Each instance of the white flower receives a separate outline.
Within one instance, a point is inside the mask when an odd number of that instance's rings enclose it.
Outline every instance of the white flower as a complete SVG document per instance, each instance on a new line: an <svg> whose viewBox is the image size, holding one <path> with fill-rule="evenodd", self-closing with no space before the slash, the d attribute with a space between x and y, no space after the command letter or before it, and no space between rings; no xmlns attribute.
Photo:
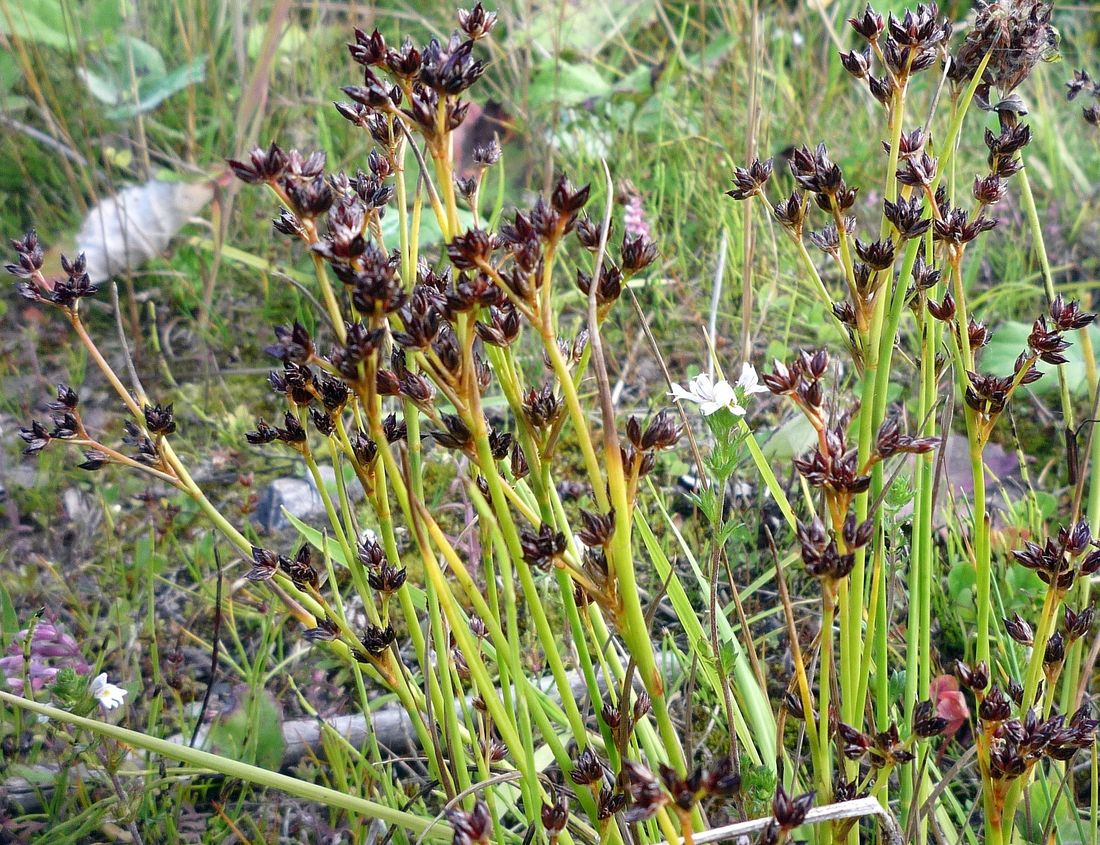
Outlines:
<svg viewBox="0 0 1100 845"><path fill-rule="evenodd" d="M671 394L676 400L687 401L700 405L703 414L708 417L724 407L735 415L742 416L747 412L742 403L754 393L768 392L768 388L761 384L756 370L747 362L742 365L740 377L734 386L724 379L714 381L709 374L702 374L691 380L686 389L678 384L673 384Z"/></svg>
<svg viewBox="0 0 1100 845"><path fill-rule="evenodd" d="M689 381L687 389L673 383L670 395L678 400L691 402L699 405L703 414L709 416L726 407L736 415L743 415L746 410L737 403L734 387L725 379L714 381L709 374L704 373Z"/></svg>
<svg viewBox="0 0 1100 845"><path fill-rule="evenodd" d="M92 696L97 699L104 710L111 710L122 705L128 691L107 681L107 673L101 673L92 680L89 690Z"/></svg>
<svg viewBox="0 0 1100 845"><path fill-rule="evenodd" d="M769 392L767 387L761 384L757 372L753 366L747 362L743 362L741 373L736 385L742 392L746 396L756 393L765 393Z"/></svg>

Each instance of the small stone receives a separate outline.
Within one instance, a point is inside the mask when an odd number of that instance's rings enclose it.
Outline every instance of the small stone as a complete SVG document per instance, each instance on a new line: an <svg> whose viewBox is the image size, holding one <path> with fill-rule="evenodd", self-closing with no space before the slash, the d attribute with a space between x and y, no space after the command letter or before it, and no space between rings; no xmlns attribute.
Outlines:
<svg viewBox="0 0 1100 845"><path fill-rule="evenodd" d="M326 516L324 504L311 475L301 477L286 477L274 480L261 492L252 518L260 529L270 534L293 530L293 526L287 518L283 509L300 520L307 521ZM335 507L339 508L339 495L335 479L335 473L331 465L324 464L319 466L320 474ZM362 500L363 492L357 480L347 482L347 494L352 505Z"/></svg>
<svg viewBox="0 0 1100 845"><path fill-rule="evenodd" d="M271 534L276 534L293 528L284 511L302 520L308 520L325 512L323 502L312 480L301 478L280 478L270 483L261 493L252 517L262 531Z"/></svg>

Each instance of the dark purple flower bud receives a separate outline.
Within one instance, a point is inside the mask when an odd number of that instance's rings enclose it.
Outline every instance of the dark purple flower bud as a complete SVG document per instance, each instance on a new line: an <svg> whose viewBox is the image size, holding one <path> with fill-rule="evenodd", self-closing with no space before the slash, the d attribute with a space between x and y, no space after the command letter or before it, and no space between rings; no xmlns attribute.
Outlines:
<svg viewBox="0 0 1100 845"><path fill-rule="evenodd" d="M764 161L756 159L746 168L736 168L733 175L734 189L727 191L727 195L737 200L745 200L761 192L771 175L773 167L771 159Z"/></svg>
<svg viewBox="0 0 1100 845"><path fill-rule="evenodd" d="M1028 646L1032 645L1034 638L1034 632L1030 624L1025 621L1018 613L1014 613L1012 618L1003 620L1007 632L1013 640L1023 645Z"/></svg>
<svg viewBox="0 0 1100 845"><path fill-rule="evenodd" d="M581 786L594 784L602 780L604 771L603 763L591 748L586 748L577 757L573 763L570 773L571 780L576 784Z"/></svg>
<svg viewBox="0 0 1100 845"><path fill-rule="evenodd" d="M1001 722L1006 720L1011 716L1012 704L1009 698L998 686L994 685L979 704L978 711L979 718L985 722Z"/></svg>
<svg viewBox="0 0 1100 845"><path fill-rule="evenodd" d="M956 661L956 673L961 683L973 692L983 692L989 685L989 672L988 665L983 661L972 667L960 661Z"/></svg>
<svg viewBox="0 0 1100 845"><path fill-rule="evenodd" d="M862 51L853 50L840 53L840 58L842 65L847 72L857 79L863 79L867 77L870 67L870 51L866 49Z"/></svg>
<svg viewBox="0 0 1100 845"><path fill-rule="evenodd" d="M1067 303L1059 293L1051 304L1050 315L1053 323L1058 330L1065 331L1082 329L1093 323L1096 318L1095 314L1084 312L1080 309L1080 301L1074 300Z"/></svg>
<svg viewBox="0 0 1100 845"><path fill-rule="evenodd" d="M797 797L789 796L780 784L772 803L772 813L775 820L783 831L788 832L798 827L804 822L809 809L813 806L814 792L809 792Z"/></svg>
<svg viewBox="0 0 1100 845"><path fill-rule="evenodd" d="M564 796L559 795L553 804L543 804L540 812L542 824L547 833L553 835L561 832L565 827L569 817L569 808L568 803Z"/></svg>
<svg viewBox="0 0 1100 845"><path fill-rule="evenodd" d="M1066 641L1061 632L1054 632L1048 640L1045 650L1043 660L1044 666L1055 666L1061 664L1065 658Z"/></svg>
<svg viewBox="0 0 1100 845"><path fill-rule="evenodd" d="M365 66L373 65L381 66L385 60L386 54L386 47L384 39L377 29L368 36L363 30L356 28L354 32L355 36L355 43L347 45L352 58L358 63Z"/></svg>
<svg viewBox="0 0 1100 845"><path fill-rule="evenodd" d="M471 39L478 40L487 36L497 22L497 12L486 12L480 1L471 10L459 9L458 14L459 28Z"/></svg>
<svg viewBox="0 0 1100 845"><path fill-rule="evenodd" d="M1068 605L1065 609L1064 626L1066 640L1070 644L1083 637L1089 632L1094 618L1094 611L1092 607L1087 607L1079 612L1075 612Z"/></svg>
<svg viewBox="0 0 1100 845"><path fill-rule="evenodd" d="M885 19L868 4L862 14L849 19L848 22L857 33L869 41L875 41L885 28Z"/></svg>

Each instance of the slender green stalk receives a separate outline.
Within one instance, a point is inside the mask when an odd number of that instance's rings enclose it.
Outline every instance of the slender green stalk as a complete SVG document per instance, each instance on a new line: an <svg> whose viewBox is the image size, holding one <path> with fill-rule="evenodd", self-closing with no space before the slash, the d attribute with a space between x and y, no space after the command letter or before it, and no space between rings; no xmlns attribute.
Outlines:
<svg viewBox="0 0 1100 845"><path fill-rule="evenodd" d="M1048 304L1054 301L1056 295L1051 267L1046 249L1042 226L1028 175L1027 167L1021 169L1018 175L1024 210L1032 237L1033 245L1039 260ZM1058 374L1063 426L1068 430L1074 429L1074 409L1065 368L1060 366L1056 368ZM1087 326L1081 333L1088 332Z"/></svg>
<svg viewBox="0 0 1100 845"><path fill-rule="evenodd" d="M94 733L189 765L198 769L214 772L261 786L278 790L294 796L391 824L434 841L449 841L453 833L447 824L432 825L430 820L422 816L398 810L379 803L255 766L127 729L113 724L75 715L66 711L26 699L0 689L0 700L19 708L39 714L60 723L84 728Z"/></svg>

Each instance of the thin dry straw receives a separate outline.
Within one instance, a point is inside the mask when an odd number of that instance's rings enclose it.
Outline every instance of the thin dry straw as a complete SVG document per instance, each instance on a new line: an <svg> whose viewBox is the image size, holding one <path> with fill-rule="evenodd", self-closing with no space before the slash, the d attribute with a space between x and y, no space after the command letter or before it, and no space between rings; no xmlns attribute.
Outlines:
<svg viewBox="0 0 1100 845"><path fill-rule="evenodd" d="M903 840L897 822L889 812L884 809L876 798L872 797L863 798L816 807L809 810L804 823L808 825L844 819L877 816L888 845L902 845ZM771 816L735 823L695 834L693 838L695 845L702 845L736 839L765 829L772 821ZM668 845L667 841L656 845Z"/></svg>
<svg viewBox="0 0 1100 845"><path fill-rule="evenodd" d="M728 245L728 232L723 228L720 244L708 319L708 336L712 338L716 337L717 314L721 297ZM715 364L713 356L708 356L707 363L707 374L713 377Z"/></svg>

